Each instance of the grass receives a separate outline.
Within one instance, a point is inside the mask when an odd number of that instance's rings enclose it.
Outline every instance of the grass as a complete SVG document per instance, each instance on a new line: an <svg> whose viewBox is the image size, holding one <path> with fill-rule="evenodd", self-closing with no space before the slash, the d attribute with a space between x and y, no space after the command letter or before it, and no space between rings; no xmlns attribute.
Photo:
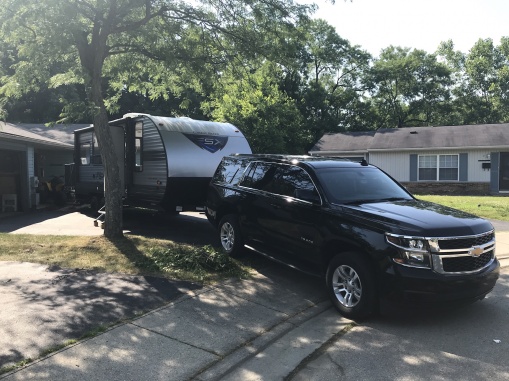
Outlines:
<svg viewBox="0 0 509 381"><path fill-rule="evenodd" d="M448 196L426 195L416 195L415 197L419 199L428 201L458 209L484 218L505 221L509 221L509 197L497 196Z"/></svg>
<svg viewBox="0 0 509 381"><path fill-rule="evenodd" d="M0 233L0 261L19 261L55 265L66 268L92 269L101 272L159 276L208 284L230 278L247 278L251 272L249 267L210 246L179 244L169 240L150 238L139 236L128 236L112 241L102 236L97 237L69 236L25 235ZM100 326L88 332L78 339L69 340L44 350L38 358L48 355L85 338L92 337L104 331L108 327ZM28 358L10 366L0 367L0 375L4 374L31 363L33 359Z"/></svg>
<svg viewBox="0 0 509 381"><path fill-rule="evenodd" d="M54 265L66 268L92 269L100 272L119 273L138 275L151 275L204 283L211 283L231 277L244 278L249 275L249 268L210 246L199 246L179 244L169 240L150 238L138 236L129 236L116 240L109 240L103 236L97 237L51 236L4 234L0 233L0 261L20 261Z"/></svg>

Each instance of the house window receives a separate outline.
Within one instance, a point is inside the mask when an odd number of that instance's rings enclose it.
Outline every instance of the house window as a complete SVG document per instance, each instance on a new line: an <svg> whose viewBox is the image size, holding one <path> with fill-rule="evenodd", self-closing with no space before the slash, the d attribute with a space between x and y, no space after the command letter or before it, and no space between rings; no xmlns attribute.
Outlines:
<svg viewBox="0 0 509 381"><path fill-rule="evenodd" d="M459 155L420 155L418 161L418 181L458 181L459 177Z"/></svg>
<svg viewBox="0 0 509 381"><path fill-rule="evenodd" d="M93 143L91 160L91 164L101 165L102 163L101 153L95 133L93 136Z"/></svg>

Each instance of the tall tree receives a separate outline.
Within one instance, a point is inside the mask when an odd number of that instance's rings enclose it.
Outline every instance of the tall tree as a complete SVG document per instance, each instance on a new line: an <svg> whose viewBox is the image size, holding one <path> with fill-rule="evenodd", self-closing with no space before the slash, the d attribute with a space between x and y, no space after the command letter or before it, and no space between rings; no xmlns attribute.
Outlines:
<svg viewBox="0 0 509 381"><path fill-rule="evenodd" d="M451 82L450 71L445 64L438 62L437 57L421 50L397 47L392 46L383 50L379 58L375 60L371 69L367 72L365 81L370 90L373 101L379 115L379 126L388 128L410 126L432 125L443 107L447 104L450 97L449 87Z"/></svg>
<svg viewBox="0 0 509 381"><path fill-rule="evenodd" d="M509 103L509 37L503 37L499 46L494 45L491 39L479 39L473 46L467 54L454 50L454 45L452 41L443 42L437 52L439 56L449 67L453 73L454 84L452 88L453 99L451 115L454 115L455 124L471 124L507 122L509 117L508 107Z"/></svg>
<svg viewBox="0 0 509 381"><path fill-rule="evenodd" d="M340 37L332 26L322 19L301 23L300 29L303 35L300 53L301 71L300 76L303 82L301 93L302 100L299 104L306 121L306 125L315 142L326 132L357 128L359 121L348 112L361 105L360 98L363 92L360 80L363 71L368 68L371 56L357 46L353 46L346 40Z"/></svg>
<svg viewBox="0 0 509 381"><path fill-rule="evenodd" d="M303 126L304 122L294 99L290 98L281 88L283 74L282 69L273 63L267 62L255 72L240 78L230 75L228 80L224 78L214 100L209 105L215 119L230 121L236 124L246 136L253 151L259 153L281 153L304 154L307 147L311 142L310 137L305 134Z"/></svg>
<svg viewBox="0 0 509 381"><path fill-rule="evenodd" d="M18 49L18 60L14 67L14 74L3 80L1 93L12 96L28 91L38 90L43 82L55 87L71 83L83 83L87 96L87 102L76 107L68 106L68 117L76 110L85 110L92 118L98 142L103 147L114 147L108 124L108 107L114 107L115 97L108 98L104 90L110 87L117 89L115 96L125 87L138 89L146 83L152 96L167 93L168 86L176 86L175 71L187 73L195 68L208 67L213 73L215 64L228 62L241 63L237 59L239 51L254 56L271 52L267 41L279 41L280 31L293 26L298 18L305 17L310 7L296 4L291 0L255 0L247 2L239 0L222 1L200 0L187 3L173 0L2 0L0 19L2 37ZM122 202L123 190L120 186L120 170L115 152L111 149L101 149L105 172L105 190L106 214L104 235L111 238L122 235ZM140 79L140 75L151 77L149 83Z"/></svg>

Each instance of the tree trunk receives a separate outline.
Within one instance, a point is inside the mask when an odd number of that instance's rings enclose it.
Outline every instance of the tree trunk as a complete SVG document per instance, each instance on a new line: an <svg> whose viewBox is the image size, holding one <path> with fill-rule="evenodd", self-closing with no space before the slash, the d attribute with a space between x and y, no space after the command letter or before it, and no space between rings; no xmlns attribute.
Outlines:
<svg viewBox="0 0 509 381"><path fill-rule="evenodd" d="M104 169L105 201L105 209L106 211L104 223L104 235L109 238L117 238L123 236L122 222L123 216L123 208L122 204L123 190L121 187L121 181L117 156L115 150L113 149L114 145L108 122L108 116L103 104L99 111L94 117L94 130L101 148L101 153Z"/></svg>
<svg viewBox="0 0 509 381"><path fill-rule="evenodd" d="M114 148L114 144L108 122L108 117L101 89L101 76L96 73L101 71L96 71L91 80L89 94L90 101L95 106L95 110L93 119L94 123L94 131L96 135L101 152L102 161L104 169L104 184L105 206L104 235L108 238L117 238L123 236L122 222L123 216L123 204L122 199L124 192L121 185L120 169L124 170L123 166L119 167L119 162Z"/></svg>

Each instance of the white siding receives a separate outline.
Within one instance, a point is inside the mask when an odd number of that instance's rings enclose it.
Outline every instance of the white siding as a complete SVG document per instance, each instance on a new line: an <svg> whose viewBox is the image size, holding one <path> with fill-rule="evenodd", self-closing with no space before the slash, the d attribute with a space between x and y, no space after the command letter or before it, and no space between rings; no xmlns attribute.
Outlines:
<svg viewBox="0 0 509 381"><path fill-rule="evenodd" d="M482 160L487 160L490 151L482 150L430 150L428 151L416 151L394 152L370 152L369 157L369 163L377 166L388 173L398 181L402 182L406 182L410 181L410 154L425 155L440 155L468 153L468 182L490 182L490 170L482 170Z"/></svg>
<svg viewBox="0 0 509 381"><path fill-rule="evenodd" d="M409 181L410 173L410 152L370 152L369 157L369 163L379 167L390 175L398 181L401 182Z"/></svg>
<svg viewBox="0 0 509 381"><path fill-rule="evenodd" d="M477 150L475 151L468 151L468 182L490 182L490 170L482 169L482 164L485 160L489 160L490 151L482 150Z"/></svg>

